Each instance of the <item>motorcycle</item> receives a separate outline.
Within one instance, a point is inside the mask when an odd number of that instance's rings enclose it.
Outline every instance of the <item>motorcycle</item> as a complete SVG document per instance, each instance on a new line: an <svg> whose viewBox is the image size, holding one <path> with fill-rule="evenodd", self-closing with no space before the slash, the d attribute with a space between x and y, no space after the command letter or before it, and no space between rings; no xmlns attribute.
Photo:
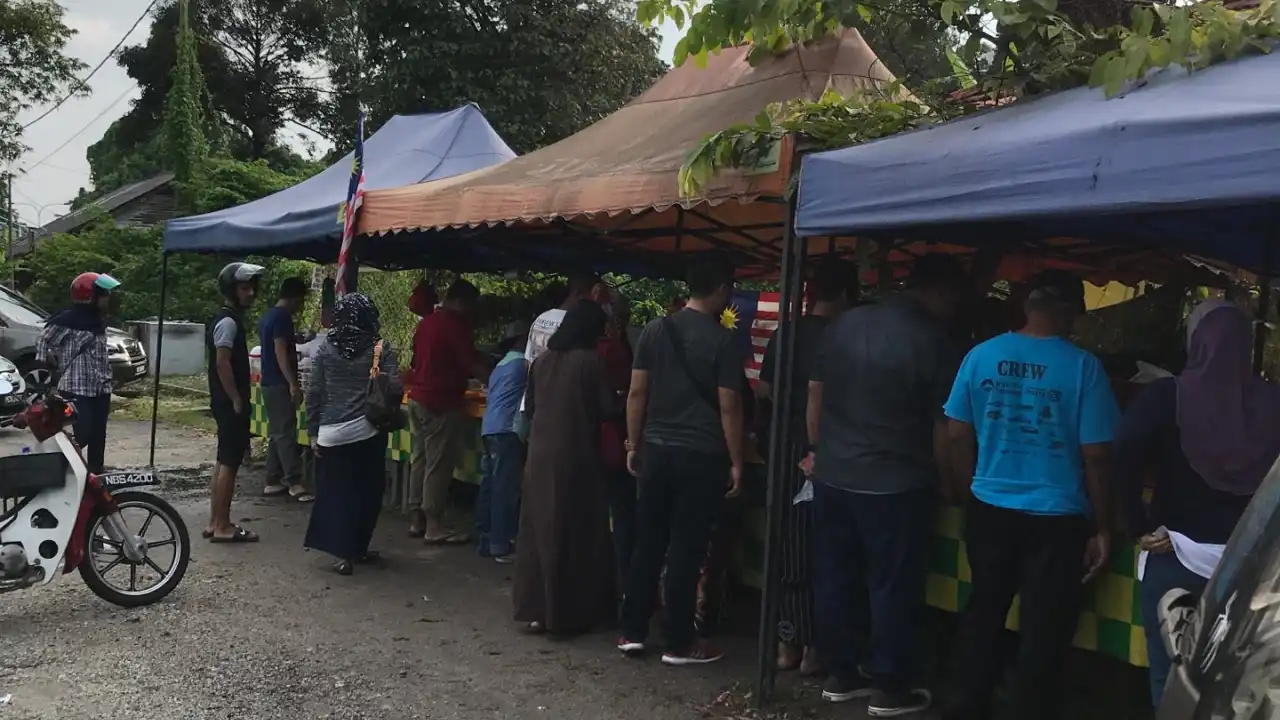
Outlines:
<svg viewBox="0 0 1280 720"><path fill-rule="evenodd" d="M190 538L183 518L168 502L142 488L159 484L154 470L92 474L68 429L77 417L75 407L53 390L35 390L28 408L14 418L14 427L30 431L36 442L20 454L0 457L0 594L48 584L61 574L77 571L95 595L124 608L150 605L166 597L182 581L190 560Z"/></svg>

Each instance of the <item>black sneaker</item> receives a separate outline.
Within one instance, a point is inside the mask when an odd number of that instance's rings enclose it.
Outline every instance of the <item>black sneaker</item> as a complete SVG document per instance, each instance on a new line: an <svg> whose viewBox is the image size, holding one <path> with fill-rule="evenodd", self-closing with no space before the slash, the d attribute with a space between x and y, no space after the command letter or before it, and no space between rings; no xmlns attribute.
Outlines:
<svg viewBox="0 0 1280 720"><path fill-rule="evenodd" d="M924 689L913 689L907 691L890 693L882 691L877 691L871 695L867 710L869 717L896 717L924 711L931 706L931 695L929 691Z"/></svg>
<svg viewBox="0 0 1280 720"><path fill-rule="evenodd" d="M846 680L830 676L824 684L822 696L824 700L834 703L842 703L871 696L873 691L869 679L860 673L855 680Z"/></svg>

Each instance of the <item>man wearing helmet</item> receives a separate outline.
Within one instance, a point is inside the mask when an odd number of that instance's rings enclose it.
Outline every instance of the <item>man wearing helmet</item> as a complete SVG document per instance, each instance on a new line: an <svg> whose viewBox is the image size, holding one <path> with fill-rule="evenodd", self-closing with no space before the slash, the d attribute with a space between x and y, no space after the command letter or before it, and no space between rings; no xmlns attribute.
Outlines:
<svg viewBox="0 0 1280 720"><path fill-rule="evenodd" d="M105 316L109 305L110 293L121 284L109 275L89 272L77 275L71 286L72 307L48 319L37 343L37 361L56 368L59 377L58 388L63 396L75 402L77 415L73 430L78 444L85 450L89 472L103 473L107 425L112 387L112 374L109 366Z"/></svg>
<svg viewBox="0 0 1280 720"><path fill-rule="evenodd" d="M224 299L224 306L208 328L206 336L210 406L217 425L217 451L211 495L211 515L209 524L203 534L205 538L217 543L258 542L258 535L233 524L230 518L230 508L238 470L249 447L250 368L246 331L242 317L256 299L259 278L265 271L263 267L247 263L233 262L224 267L218 277L219 290Z"/></svg>

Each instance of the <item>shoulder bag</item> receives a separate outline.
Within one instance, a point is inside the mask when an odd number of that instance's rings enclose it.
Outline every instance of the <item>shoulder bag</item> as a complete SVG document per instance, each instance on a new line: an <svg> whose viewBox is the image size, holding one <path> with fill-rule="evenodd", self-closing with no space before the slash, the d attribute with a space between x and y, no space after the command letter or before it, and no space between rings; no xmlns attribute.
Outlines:
<svg viewBox="0 0 1280 720"><path fill-rule="evenodd" d="M406 425L406 418L400 402L401 398L392 390L390 378L381 374L380 369L383 341L379 340L375 344L366 397L365 408L366 419L380 432L393 432L403 429Z"/></svg>

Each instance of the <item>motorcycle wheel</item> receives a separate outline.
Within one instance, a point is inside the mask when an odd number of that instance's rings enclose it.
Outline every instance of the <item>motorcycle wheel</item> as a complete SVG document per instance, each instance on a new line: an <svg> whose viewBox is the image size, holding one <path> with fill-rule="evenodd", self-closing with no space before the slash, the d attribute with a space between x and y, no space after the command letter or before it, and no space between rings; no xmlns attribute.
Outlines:
<svg viewBox="0 0 1280 720"><path fill-rule="evenodd" d="M112 494L122 514L131 509L142 509L148 514L141 523L131 523L126 519L130 532L142 535L144 540L157 519L170 530L170 537L157 542L148 542L148 555L141 563L133 563L124 556L123 550L110 541L103 528L105 516L97 513L90 519L85 538L84 556L79 567L80 576L93 592L101 598L121 607L138 607L156 603L168 595L182 581L190 560L190 542L187 528L180 514L167 502L151 493L138 491L124 491ZM169 569L161 568L151 559L150 551L162 547L173 547L172 560ZM105 577L109 572L121 564L128 569L129 586L118 587ZM139 568L150 569L160 577L154 585L138 590L136 583ZM116 549L115 558L105 568L99 566L98 556L105 547Z"/></svg>

